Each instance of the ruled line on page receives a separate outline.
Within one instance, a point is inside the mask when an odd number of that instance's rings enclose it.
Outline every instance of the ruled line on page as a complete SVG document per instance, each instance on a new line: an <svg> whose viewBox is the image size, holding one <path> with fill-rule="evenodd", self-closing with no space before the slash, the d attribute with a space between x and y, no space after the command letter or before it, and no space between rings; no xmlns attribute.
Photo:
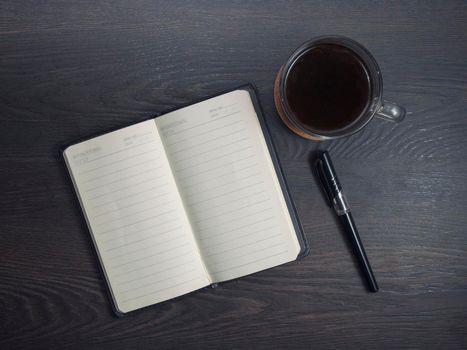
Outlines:
<svg viewBox="0 0 467 350"><path fill-rule="evenodd" d="M161 168L161 166L153 168L147 169L141 172L136 173L129 176L112 181L104 183L104 184L87 189L84 190L84 192L88 192L97 190L103 187L117 183L121 181L123 181L137 177L154 171ZM165 176L167 175L163 174L152 178L154 180Z"/></svg>
<svg viewBox="0 0 467 350"><path fill-rule="evenodd" d="M122 303L126 303L130 301L134 301L134 300L149 296L149 295L153 295L165 290L166 290L181 286L182 285L187 284L200 279L200 277L199 276L192 279L173 285L163 288L152 291L149 293L135 297L131 298L121 301Z"/></svg>
<svg viewBox="0 0 467 350"><path fill-rule="evenodd" d="M127 160L136 158L146 154L151 153L157 152L160 150L156 149L152 149L147 151L121 159L90 169L87 170L80 173L78 174L81 175L100 169L105 168L111 165L124 162Z"/></svg>
<svg viewBox="0 0 467 350"><path fill-rule="evenodd" d="M214 237L218 237L229 233L234 232L243 228L252 226L256 224L268 221L275 218L272 216L265 219L264 219L238 227L231 230L225 231L219 234L215 234L207 237L202 237L198 240L202 241Z"/></svg>
<svg viewBox="0 0 467 350"><path fill-rule="evenodd" d="M142 266L143 267L139 267L129 270L123 271L117 274L112 274L112 277L117 278L122 276L127 275L136 271L140 271L149 268L159 265L160 265L169 261L175 260L179 260L182 258L188 256L186 255L188 254L185 253L178 255L170 257L170 258L159 260L151 264Z"/></svg>
<svg viewBox="0 0 467 350"><path fill-rule="evenodd" d="M172 163L177 163L181 162L201 156L205 155L209 153L221 150L226 147L231 146L234 144L236 144L249 139L246 137L242 137L242 138L231 141L225 144L218 145L217 144L215 149L209 149L205 151L197 153L192 153L187 157L179 159L173 160Z"/></svg>
<svg viewBox="0 0 467 350"><path fill-rule="evenodd" d="M125 282L118 283L116 284L120 286L129 284L134 282L143 280L148 278L153 277L165 272L170 271L177 268L188 265L193 263L194 261L192 258L191 260L187 262L179 263L176 265L167 267L163 269L153 271L149 274L144 275L137 278L135 278L128 280L123 281Z"/></svg>
<svg viewBox="0 0 467 350"><path fill-rule="evenodd" d="M243 137L235 140L229 140L229 142L225 144L216 144L215 148L212 148L198 153L188 152L187 149L183 150L189 154L189 156L184 158L172 160L172 163L177 163L198 157L204 155L208 153L217 151L221 150L226 147L233 145L237 145L241 142L249 139L247 137ZM193 148L190 148L191 152Z"/></svg>
<svg viewBox="0 0 467 350"><path fill-rule="evenodd" d="M205 217L202 219L195 221L195 223L199 223L207 220L211 220L214 218L228 214L230 214L236 211L242 210L246 208L251 208L258 204L271 201L270 200L269 196L268 198L252 203L248 203L248 204L239 208L228 210L230 211L225 211L221 213L209 217Z"/></svg>
<svg viewBox="0 0 467 350"><path fill-rule="evenodd" d="M216 180L232 173L232 169L228 169L228 171L217 175L213 177L209 177L197 182L190 183L189 185L185 186L180 186L182 190L186 190L188 188L207 182ZM252 168L258 165L257 163L252 163L254 164L241 168L237 168L236 167L235 172L240 172L246 169Z"/></svg>
<svg viewBox="0 0 467 350"><path fill-rule="evenodd" d="M222 263L226 262L224 261L235 260L239 258L244 258L245 256L252 255L256 255L259 253L272 248L278 247L285 244L282 242L278 243L276 243L272 245L259 249L239 255L234 256L227 259L222 259ZM287 251L287 250L288 249L284 250Z"/></svg>
<svg viewBox="0 0 467 350"><path fill-rule="evenodd" d="M259 173L255 173L244 177L239 177L232 180L228 182L213 186L209 188L209 191L220 188L237 183L240 181L246 180L252 178L252 177L256 177L260 174ZM191 197L199 195L200 193L204 193L207 192L202 190L197 192L188 194L184 196L185 199Z"/></svg>
<svg viewBox="0 0 467 350"><path fill-rule="evenodd" d="M136 148L150 143L154 143L153 139L149 141L140 143L135 145L127 146L124 148L120 150L112 152L108 154L97 157L86 162L88 163L85 164L89 164L91 162L105 158L119 153L128 151L130 149Z"/></svg>
<svg viewBox="0 0 467 350"><path fill-rule="evenodd" d="M170 258L162 259L163 260L158 260L151 265L147 265L140 267L136 268L133 270L125 271L125 274L136 271L138 271L147 267L149 267L161 264L171 260L178 259L182 258L183 257L189 256L189 250L188 252L184 252L181 254L174 256L170 256ZM156 256L160 256L162 254L151 254L139 259L134 260L129 262L114 266L113 265L112 269L122 268L120 267L125 266L132 264L143 261L149 258L152 258ZM114 277L117 275L111 275ZM123 272L119 273L122 274Z"/></svg>
<svg viewBox="0 0 467 350"><path fill-rule="evenodd" d="M220 159L224 158L233 154L237 154L242 151L252 148L252 146L251 145L241 149L239 149L232 152L226 153L223 154L223 155L194 164L194 165L179 169L177 170L180 171L184 171L191 168L196 167L200 165Z"/></svg>
<svg viewBox="0 0 467 350"><path fill-rule="evenodd" d="M272 230L279 227L276 225L272 226L270 226L252 232L248 232L242 235L236 235L232 238L228 239L224 239L219 243L207 245L203 244L202 246L203 250L211 248L217 246L232 242L241 238L248 237L268 230Z"/></svg>
<svg viewBox="0 0 467 350"><path fill-rule="evenodd" d="M256 263L262 261L267 260L274 257L281 255L287 252L287 250L284 250L280 252L272 255L251 261L250 262L238 265L231 266L228 268L211 272L212 274L219 273L235 269ZM280 244L283 245L283 243ZM258 252L253 252L256 253Z"/></svg>
<svg viewBox="0 0 467 350"><path fill-rule="evenodd" d="M159 198L163 195L157 195L159 196L150 197L145 199L141 201L135 202L131 204L129 204L125 206L120 206L116 209L113 209L113 210L101 213L92 217L94 219L114 212L124 210L122 209L127 209L136 205L148 202L149 201L156 199L161 199ZM114 203L114 201L113 201L109 203ZM169 194L171 193L167 193L165 195Z"/></svg>
<svg viewBox="0 0 467 350"><path fill-rule="evenodd" d="M133 187L139 186L139 185L147 183L154 180L153 178L149 178L140 182L132 184L122 188L119 188L115 190L104 193L94 197L88 198L86 199L89 200L94 200L98 198L104 197L110 194L114 194L114 193L126 190ZM163 187L168 185L168 183L162 183L164 184L160 184L154 188L158 188Z"/></svg>
<svg viewBox="0 0 467 350"><path fill-rule="evenodd" d="M98 180L106 177L129 169L133 169L138 167L138 166L157 161L160 157L156 157L133 165L118 169L117 170L102 174L94 178L89 179L81 182L83 184ZM162 167L158 167L156 168L160 168Z"/></svg>
<svg viewBox="0 0 467 350"><path fill-rule="evenodd" d="M234 102L232 103L231 103L227 105L223 106L223 109L226 109L239 104L237 103L239 102Z"/></svg>
<svg viewBox="0 0 467 350"><path fill-rule="evenodd" d="M254 245L258 243L270 240L278 237L282 235L281 234L280 231L278 234L264 238L251 242L238 246L220 251L216 251L216 253L209 254L205 255L202 256L205 258L215 256L220 254L224 254L230 252L243 248ZM243 256L236 256L232 258L234 259ZM257 251L252 252L256 254ZM282 244L282 241L281 243L278 244ZM270 246L273 247L275 246Z"/></svg>
<svg viewBox="0 0 467 350"><path fill-rule="evenodd" d="M250 213L248 215L244 215L241 217L243 221L244 218L253 216L264 212L272 209L272 207L267 207L269 208L265 208L256 212ZM235 218L230 220L221 222L220 224L223 225L234 221L238 221L239 219L240 218ZM218 225L205 228L201 228L200 231L204 231L209 230L217 227L219 224Z"/></svg>
<svg viewBox="0 0 467 350"><path fill-rule="evenodd" d="M220 194L217 195L203 200L192 203L187 206L191 207L197 205L203 202L209 201L220 197L224 197L225 195L240 191L251 187L256 186L263 183L264 182L260 181L243 187L237 188L231 191Z"/></svg>
<svg viewBox="0 0 467 350"><path fill-rule="evenodd" d="M108 233L123 229L128 227L133 226L142 222L145 222L152 219L159 217L163 215L169 214L174 212L174 210L172 208L171 210L163 212L153 216L147 217L143 219L121 226L104 231L103 231L96 233L100 236L104 235Z"/></svg>
<svg viewBox="0 0 467 350"><path fill-rule="evenodd" d="M105 243L112 242L112 241L121 239L122 238L133 236L136 234L153 229L154 230L160 229L160 225L161 226L175 221L178 220L173 218L162 222L155 223L155 224L148 227L143 228L136 231L127 232L127 233L123 235L119 235L115 237L113 237L102 242Z"/></svg>
<svg viewBox="0 0 467 350"><path fill-rule="evenodd" d="M170 280L186 275L195 270L194 268L191 269L187 271L184 271L181 273L168 277L154 281L151 282L141 286L136 287L121 291L121 293L127 293L131 291L144 289L145 288L152 285L165 281Z"/></svg>
<svg viewBox="0 0 467 350"><path fill-rule="evenodd" d="M111 266L111 269L115 269L124 266L135 263L136 262L143 261L148 258L156 256L161 255L161 252L154 252L150 255L144 256L145 257L140 257L137 259L132 260L118 265ZM180 248L185 246L189 246L190 244L188 243L186 243L179 246L172 248L175 249ZM171 251L166 251L166 253L169 253ZM185 253L190 253L188 252L187 252Z"/></svg>
<svg viewBox="0 0 467 350"><path fill-rule="evenodd" d="M152 235L136 240L128 242L125 242L124 244L114 247L105 250L105 252L107 252L111 251L125 247L126 248L131 245L145 241L151 239L157 238L166 234L174 231L179 230L183 227L182 226L178 226L162 232L158 232L157 235Z"/></svg>
<svg viewBox="0 0 467 350"><path fill-rule="evenodd" d="M209 143L215 140L222 139L228 137L229 137L243 131L246 131L246 129L241 129L236 131L227 133L203 142L184 148L179 149L173 152L168 152L170 156L173 156L181 152L185 152L188 150L192 150L192 149Z"/></svg>
<svg viewBox="0 0 467 350"><path fill-rule="evenodd" d="M177 174L177 180L180 181L185 181L189 179L194 177L198 177L199 175L204 174L208 172L213 172L211 171L216 170L233 164L237 164L243 161L254 157L256 155L252 154L250 155L241 159L233 161L229 160L225 163L223 163L214 167L205 169L196 173L193 173L180 177Z"/></svg>
<svg viewBox="0 0 467 350"><path fill-rule="evenodd" d="M150 245L147 245L141 248L135 249L131 251L125 251L125 253L109 257L106 259L111 260L118 259L127 256L132 255L139 252L155 247L160 247L166 244L179 240L182 236L174 236L176 237L171 237L171 238L161 242L157 242ZM166 253L171 251L173 249L168 249L164 250L158 251L158 254Z"/></svg>
<svg viewBox="0 0 467 350"><path fill-rule="evenodd" d="M230 116L240 113L240 111L236 111L229 114L222 116L216 118L193 126L175 131L169 135L171 136L184 132L188 130L191 130L207 124L210 124L218 121Z"/></svg>
<svg viewBox="0 0 467 350"><path fill-rule="evenodd" d="M250 194L236 199L232 199L224 203L215 205L217 210L220 207L227 205L231 205L231 204L242 200L246 200L257 195L262 194L267 192L265 190L261 190L261 191ZM211 212L211 208L201 210L201 213L200 212L195 210L195 208L191 208L190 211L196 216L200 215L203 211L204 212L208 211Z"/></svg>
<svg viewBox="0 0 467 350"><path fill-rule="evenodd" d="M157 205L147 208L138 211L125 215L120 215L115 219L105 221L98 223L95 224L96 228L97 227L107 224L110 224L119 220L141 214L142 213L164 206L168 206L169 204L173 204L173 200L168 202L162 203L158 203ZM174 211L177 208L173 208Z"/></svg>
<svg viewBox="0 0 467 350"><path fill-rule="evenodd" d="M222 129L229 126L243 122L243 120L237 120L235 122L208 130L205 131L201 133L191 136L192 139L198 139L200 135L201 136L207 134L212 134L212 132L217 130ZM171 143L168 143L167 146L170 147L174 145L182 142L186 142L186 139L184 138L181 139Z"/></svg>
<svg viewBox="0 0 467 350"><path fill-rule="evenodd" d="M90 208L91 209L99 208L99 207L110 204L119 202L126 199L137 196L143 193L147 193L149 191L155 190L156 188L160 188L160 186L153 186L153 187L137 192L133 193L129 195L124 196L117 199L113 199L97 205ZM164 196L169 194L172 192L166 192L162 194L157 195L160 197L160 196Z"/></svg>

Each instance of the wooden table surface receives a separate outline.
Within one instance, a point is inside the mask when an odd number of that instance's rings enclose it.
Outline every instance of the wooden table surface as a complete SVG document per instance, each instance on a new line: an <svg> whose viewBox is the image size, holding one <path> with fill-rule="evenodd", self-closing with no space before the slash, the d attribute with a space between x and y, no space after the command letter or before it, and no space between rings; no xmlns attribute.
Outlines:
<svg viewBox="0 0 467 350"><path fill-rule="evenodd" d="M247 348L448 349L467 348L467 5L465 1L396 2L334 1L253 2L249 1L160 1L138 0L26 1L2 0L0 10L0 348L67 349ZM212 290L204 290L120 319L113 316L87 231L83 227L58 151L61 143L147 117L246 82L257 85L272 134L311 247L311 254L305 259L231 282ZM272 98L274 74L295 47L313 36L341 33L365 44L379 61L385 80L385 98L403 104L410 113L400 125L374 120L363 132L347 138L319 144L298 138L283 126L275 111ZM317 149L329 149L346 192L381 290L376 295L366 292L351 251L332 211L325 204L308 162Z"/></svg>

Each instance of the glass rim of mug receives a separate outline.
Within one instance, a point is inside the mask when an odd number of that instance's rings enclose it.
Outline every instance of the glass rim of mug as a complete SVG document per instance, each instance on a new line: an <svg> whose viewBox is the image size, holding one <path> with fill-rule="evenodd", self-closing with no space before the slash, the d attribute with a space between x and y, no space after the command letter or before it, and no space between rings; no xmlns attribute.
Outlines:
<svg viewBox="0 0 467 350"><path fill-rule="evenodd" d="M311 138L319 140L326 140L344 137L351 135L359 131L363 128L371 121L383 104L383 81L380 69L375 59L369 51L362 45L356 41L344 36L319 36L305 42L296 49L289 57L279 71L278 91L280 102L285 114L285 118L296 128ZM285 95L287 79L292 68L301 56L318 44L333 44L345 47L355 53L364 65L370 84L370 96L364 110L354 121L340 129L330 130L320 130L311 128L304 125L297 120L289 105Z"/></svg>

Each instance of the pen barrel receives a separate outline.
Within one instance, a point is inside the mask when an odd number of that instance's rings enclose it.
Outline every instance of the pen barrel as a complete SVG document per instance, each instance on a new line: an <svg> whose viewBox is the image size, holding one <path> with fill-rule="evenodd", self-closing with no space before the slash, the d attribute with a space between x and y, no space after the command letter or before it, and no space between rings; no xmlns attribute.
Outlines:
<svg viewBox="0 0 467 350"><path fill-rule="evenodd" d="M338 216L344 215L350 211L348 203L346 198L342 191L339 191L332 201L333 206Z"/></svg>
<svg viewBox="0 0 467 350"><path fill-rule="evenodd" d="M368 285L369 289L373 292L377 292L379 289L378 285L374 276L369 262L361 241L355 224L352 217L351 213L348 212L343 215L340 215L339 217L345 229L349 236L349 239L352 245L352 247L357 258Z"/></svg>

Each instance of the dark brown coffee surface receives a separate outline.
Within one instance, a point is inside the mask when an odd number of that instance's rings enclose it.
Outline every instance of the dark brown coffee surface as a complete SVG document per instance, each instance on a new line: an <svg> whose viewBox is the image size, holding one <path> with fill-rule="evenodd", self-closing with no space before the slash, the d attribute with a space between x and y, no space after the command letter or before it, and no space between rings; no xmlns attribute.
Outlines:
<svg viewBox="0 0 467 350"><path fill-rule="evenodd" d="M370 91L370 86L368 74L363 63L355 53L348 48L335 44L318 44L307 51L298 58L289 71L285 88L286 97L289 107L297 120L306 127L319 131L330 131L342 129L351 124L364 112L369 101Z"/></svg>

